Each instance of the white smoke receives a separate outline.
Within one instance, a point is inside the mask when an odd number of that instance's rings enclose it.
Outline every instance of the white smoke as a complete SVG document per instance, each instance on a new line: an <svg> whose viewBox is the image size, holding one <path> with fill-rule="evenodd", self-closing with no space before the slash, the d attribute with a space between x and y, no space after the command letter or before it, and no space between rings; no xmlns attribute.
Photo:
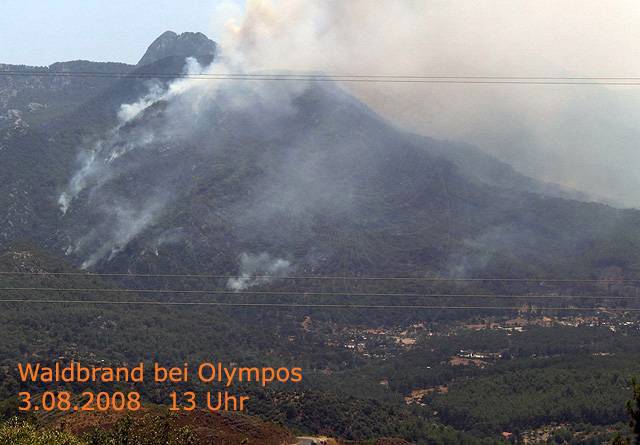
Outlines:
<svg viewBox="0 0 640 445"><path fill-rule="evenodd" d="M130 104L122 104L118 113L118 117L120 121L120 125L131 121L138 116L145 110L154 103L164 97L167 91L160 82L152 80L147 83L149 92L137 101Z"/></svg>
<svg viewBox="0 0 640 445"><path fill-rule="evenodd" d="M126 181L129 176L145 169L161 158L163 151L175 149L194 151L190 155L209 157L216 148L214 141L194 146L180 142L190 140L203 128L209 129L211 109L218 107L225 116L233 114L244 116L253 127L258 128L262 125L271 129L273 121L293 113L292 99L305 88L304 82L292 85L268 83L269 89L262 82L204 81L191 77L183 77L170 82L164 86L157 82L148 82L148 92L135 102L121 105L118 114L118 124L78 156L79 167L72 176L66 188L59 196L58 203L63 216L68 213L81 193L87 199L82 201L85 210L102 215L94 226L79 235L71 235L75 240L68 252L86 258L82 267L91 267L104 259L111 259L142 232L155 222L167 205L179 199L175 192L180 183L184 184L186 164L175 165L157 175L158 180L166 177L166 181L143 187L141 181L135 181L136 193L130 189L118 191L118 179ZM235 60L220 58L207 67L200 66L195 59L187 58L184 72L191 75L231 72ZM157 115L152 108L157 104L162 111ZM234 70L242 70L241 65L235 65ZM277 267L285 267L281 261Z"/></svg>
<svg viewBox="0 0 640 445"><path fill-rule="evenodd" d="M145 110L158 102L169 101L188 92L195 84L185 77L171 82L164 87L157 81L147 81L148 92L136 102L122 105L118 113L118 123L101 138L92 143L90 149L79 150L78 159L79 166L71 178L65 190L59 195L58 203L63 216L67 213L79 195L85 191L91 200L95 197L94 210L104 216L88 232L79 236L67 250L67 254L74 253L86 256L82 264L83 268L91 267L104 258L109 260L126 247L128 243L155 221L170 199L171 192L156 191L144 201L135 201L108 191L104 191L105 185L128 170L121 165L115 165L119 158L126 154L169 139L175 131L171 128L161 131L142 125L128 126L143 116ZM194 59L190 58L186 60L185 73L192 74L202 73L205 69Z"/></svg>
<svg viewBox="0 0 640 445"><path fill-rule="evenodd" d="M240 264L240 275L229 279L227 283L227 287L235 291L241 291L251 287L267 284L278 278L286 277L291 273L292 267L290 262L284 259L279 258L275 258L264 252L256 255L248 253L242 253L239 258Z"/></svg>
<svg viewBox="0 0 640 445"><path fill-rule="evenodd" d="M88 149L81 150L78 156L79 167L70 180L66 189L59 195L58 204L63 215L68 211L73 201L87 188L98 188L112 178L113 170L109 167L113 162L128 152L150 144L156 140L157 134L150 131L146 131L144 127L140 130L134 130L134 134L128 133L123 137L121 131L125 125L137 118L148 108L159 101L167 101L186 92L196 84L187 78L180 78L170 83L165 87L156 80L151 80L147 82L148 93L133 103L121 105L118 114L119 123L107 133L106 137L99 139ZM205 70L194 58L187 58L184 72L188 74L202 74Z"/></svg>
<svg viewBox="0 0 640 445"><path fill-rule="evenodd" d="M108 209L111 214L109 232L106 238L103 233L99 238L96 231L91 231L77 241L75 250L80 249L85 245L98 242L98 247L88 256L81 266L82 269L90 268L103 258L110 260L127 246L127 244L141 232L156 218L163 208L163 203L159 201L154 201L147 203L142 209L124 207L125 203Z"/></svg>

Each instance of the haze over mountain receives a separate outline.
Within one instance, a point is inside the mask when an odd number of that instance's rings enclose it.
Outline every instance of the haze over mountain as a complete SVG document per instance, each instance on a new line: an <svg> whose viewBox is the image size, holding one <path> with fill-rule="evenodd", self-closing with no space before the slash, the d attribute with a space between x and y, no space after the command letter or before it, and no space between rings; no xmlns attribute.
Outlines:
<svg viewBox="0 0 640 445"><path fill-rule="evenodd" d="M202 34L166 32L153 43L138 66L78 62L39 69L45 72L83 67L89 70L141 74L145 77L106 78L92 77L2 76L5 115L0 156L3 214L0 241L4 248L17 240L29 239L87 269L129 271L215 271L283 275L293 273L492 275L603 274L613 265L631 274L640 270L637 230L640 214L568 198L584 199L586 195L530 179L472 146L418 136L397 129L336 84L308 81L207 81L186 78L170 79L165 76L185 71L194 74L226 71L240 63L234 56L213 58L217 46ZM240 288L261 283L229 283Z"/></svg>
<svg viewBox="0 0 640 445"><path fill-rule="evenodd" d="M294 70L363 75L454 77L445 83L415 82L406 83L350 82L343 87L398 125L424 135L466 142L478 147L536 179L557 183L624 206L640 207L640 180L634 169L640 161L636 123L640 117L640 89L634 83L640 69L637 54L640 34L633 25L640 17L640 9L630 0L614 0L604 18L598 5L573 0L536 2L496 0L467 3L407 0L372 9L368 0L334 1L267 0L246 2L246 11L229 15L228 30L221 41L222 48L233 47L253 70ZM550 79L556 82L544 85L518 81L514 84L496 83L494 77ZM591 79L591 85L573 85L581 79Z"/></svg>
<svg viewBox="0 0 640 445"><path fill-rule="evenodd" d="M447 2L407 0L375 4L369 0L242 0L167 2L160 4L84 1L71 6L24 5L15 0L11 20L3 29L7 60L63 60L50 66L0 65L0 369L0 443L35 440L93 445L311 442L381 445L532 443L612 443L617 432L631 437L625 401L639 393L628 377L640 375L640 210L623 208L639 205L637 85L609 85L617 81L637 84L640 8L630 0L613 0L603 15L601 5L570 0ZM66 365L72 362L102 368L144 363L150 377L138 383L24 381L16 364ZM249 396L245 413L164 413L179 400L186 409L191 397L183 391L193 391L199 409L217 391ZM116 392L138 393L147 414L100 412L103 399L116 410ZM252 382L262 367L304 370L302 382ZM154 364L191 368L189 382L177 383L150 378ZM197 370L202 362L220 363L216 376L238 377L238 382L198 382ZM64 391L75 404L88 394L96 394L94 413L66 413ZM25 390L39 410L16 422ZM45 405L50 394L58 402L51 413ZM120 46L121 56L104 57Z"/></svg>

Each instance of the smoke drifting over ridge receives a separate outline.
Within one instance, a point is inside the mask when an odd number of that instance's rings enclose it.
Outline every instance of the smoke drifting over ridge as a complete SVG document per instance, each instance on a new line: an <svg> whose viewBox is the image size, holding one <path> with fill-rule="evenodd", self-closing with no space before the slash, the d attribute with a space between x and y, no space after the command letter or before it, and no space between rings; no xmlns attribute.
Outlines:
<svg viewBox="0 0 640 445"><path fill-rule="evenodd" d="M574 0L537 2L493 0L474 2L454 2L403 0L375 4L369 1L248 0L241 14L229 4L221 4L214 13L218 23L226 13L227 32L221 46L228 57L241 61L245 69L325 72L339 74L457 76L638 76L640 69L640 30L635 25L640 17L640 5L630 0L609 2L604 15L601 4ZM555 182L629 206L640 206L640 178L634 170L640 160L638 120L640 116L640 87L533 85L354 84L344 86L378 111L408 129L437 138L469 142L506 161L524 173L546 181Z"/></svg>
<svg viewBox="0 0 640 445"><path fill-rule="evenodd" d="M147 81L148 93L133 103L122 104L118 113L119 124L109 132L106 137L97 139L90 148L82 150L79 157L79 167L72 177L67 188L59 197L58 202L62 214L66 213L72 201L86 188L99 188L112 177L111 164L123 155L142 146L148 145L160 139L173 135L173 131L165 132L150 131L144 127L126 131L126 126L157 102L168 101L177 96L185 93L195 85L187 79L179 79L170 83L166 88L154 80ZM185 74L199 74L203 72L203 68L193 59L186 59Z"/></svg>
<svg viewBox="0 0 640 445"><path fill-rule="evenodd" d="M144 231L154 226L170 206L173 212L197 185L197 179L231 171L221 167L224 150L235 150L244 136L249 141L268 141L287 125L280 123L296 114L291 101L308 88L309 83L235 82L231 81L205 82L190 78L181 78L165 84L154 81L147 82L148 92L134 102L122 104L119 108L117 125L80 149L77 168L58 200L60 211L69 223L67 254L80 258L84 269L113 259ZM320 187L295 168L273 167L278 169L263 186L254 183L251 187L261 203L243 196L230 203L219 204L219 208L203 209L203 217L218 221L222 212L236 229L227 229L255 234L265 218L273 217L274 213L312 207L325 199ZM185 71L188 75L227 72L232 62L236 69L241 69L237 61L221 59L208 66L202 66L194 59L186 59ZM271 273L279 273L290 267L289 262L275 258L271 268L269 253L266 258L258 255L258 263L247 260ZM157 253L164 233L171 232L176 227L157 227L157 239L147 240L143 250ZM259 147L251 147L252 153L266 163ZM289 138L282 145L296 145L301 141ZM241 279L234 287L255 285ZM332 208L345 199L333 198ZM305 168L304 159L298 159L300 168ZM280 166L287 165L288 159L281 159Z"/></svg>
<svg viewBox="0 0 640 445"><path fill-rule="evenodd" d="M283 122L295 121L297 110L293 103L310 86L310 82L205 82L194 79L180 79L168 84L150 83L148 93L135 102L121 105L118 125L83 152L81 165L58 202L63 213L73 211L75 201L82 194L90 223L76 231L68 251L82 258L86 268L113 258L146 230L159 236L141 248L154 250L162 235L179 225L154 227L167 207L176 208L192 183L216 168L233 135L259 142L250 156L267 147L285 146L291 149L285 157L272 152L259 157L268 176L237 195L241 199L198 209L204 220L225 221L224 230L248 241L241 251L266 253L270 259L309 257L311 249L291 255L281 238L294 237L301 246L305 239L304 227L317 223L310 215L311 209L336 215L349 213L358 205L346 172L336 172L312 134L299 131L292 140L282 134ZM633 96L617 96L619 91L593 87L543 87L532 95L531 88L518 85L479 86L345 83L345 87L390 118L421 133L473 142L509 161L534 176L633 203L629 182L617 169L621 165L632 165L621 150L633 141ZM498 46L504 53L492 52L499 39L477 39L486 46L470 46L471 36L447 46L446 17L456 11L445 5L412 1L394 2L377 9L368 2L309 2L287 0L249 2L243 18L228 21L228 32L222 40L220 56L207 68L189 60L186 70L191 73L259 72L263 70L321 72L344 74L486 74L497 67L547 74L565 71L539 55L524 63L521 52L507 64L507 42ZM359 165L368 154L360 141L342 131L343 139L333 142L332 153ZM615 157L601 148L625 141ZM625 117L603 113L602 109L625 110ZM141 179L128 190L127 177L134 174ZM619 181L612 181L602 173L608 167ZM470 36L487 31L479 24ZM323 94L340 94L338 89L326 89ZM313 254L325 258L329 252L321 251ZM478 11L461 8L469 16ZM350 101L346 94L339 103ZM588 133L595 128L608 130Z"/></svg>
<svg viewBox="0 0 640 445"><path fill-rule="evenodd" d="M75 199L82 193L86 193L95 213L102 216L89 230L76 238L66 250L67 254L75 253L85 258L81 268L93 267L101 259L111 259L124 248L133 239L153 222L172 198L173 192L169 187L152 187L144 200L135 200L113 190L105 191L110 181L116 180L130 170L131 166L120 165L118 161L122 156L137 150L143 150L155 144L169 143L176 133L175 128L163 128L152 127L136 122L147 109L158 103L171 101L175 97L186 93L192 84L183 79L179 79L164 87L156 81L148 81L148 93L134 103L122 104L118 113L119 123L105 135L92 142L89 147L81 150L78 157L78 167L70 180L66 190L61 193L58 199L58 205L63 215L67 214ZM201 68L194 59L186 59L185 72L191 74L202 72Z"/></svg>

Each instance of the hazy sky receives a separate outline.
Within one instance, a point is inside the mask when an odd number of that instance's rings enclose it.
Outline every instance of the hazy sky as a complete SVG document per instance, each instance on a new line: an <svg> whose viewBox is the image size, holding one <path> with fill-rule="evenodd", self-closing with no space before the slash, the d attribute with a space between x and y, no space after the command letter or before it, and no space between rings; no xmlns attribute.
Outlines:
<svg viewBox="0 0 640 445"><path fill-rule="evenodd" d="M283 4L275 12L281 22L292 18L300 21L317 20L320 5L345 12L345 18L337 13L324 26L344 29L346 25L356 33L371 21L367 16L373 16L381 35L361 35L377 44L411 36L418 41L413 46L425 45L436 46L454 56L464 55L471 72L475 65L489 65L492 71L530 67L532 59L537 65L535 72L518 74L543 75L554 69L589 75L636 75L640 63L640 3L635 0L611 0L604 9L600 0L542 0L534 2L521 0L477 0L473 1L415 0L390 0L385 8L376 7L376 0L364 2L349 0L342 3L331 0L298 2L304 9L295 17L290 17L289 0L274 0ZM244 4L243 0L2 0L0 7L0 63L19 63L42 65L64 60L83 59L136 62L153 39L166 30L204 32L219 41L224 27L221 22L236 14L221 10L221 5ZM247 0L254 10L266 10L263 6L273 0ZM359 47L361 57L377 56L379 52L373 48ZM402 52L393 58L413 59L415 55ZM408 27L404 11L414 10ZM327 54L339 54L343 48L332 48ZM349 9L357 12L359 16L350 15ZM278 37L288 39L286 32Z"/></svg>
<svg viewBox="0 0 640 445"><path fill-rule="evenodd" d="M54 62L81 59L137 63L147 47L158 35L167 30L173 30L179 33L185 31L201 31L215 38L219 27L214 16L215 0L39 0L0 0L0 63L36 65L48 65ZM236 0L239 5L243 0Z"/></svg>

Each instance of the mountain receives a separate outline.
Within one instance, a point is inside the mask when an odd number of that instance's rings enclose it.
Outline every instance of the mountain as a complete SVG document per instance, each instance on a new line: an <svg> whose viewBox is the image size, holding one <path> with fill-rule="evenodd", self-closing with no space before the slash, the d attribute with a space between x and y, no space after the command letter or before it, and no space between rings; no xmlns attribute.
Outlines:
<svg viewBox="0 0 640 445"><path fill-rule="evenodd" d="M216 43L209 39L204 34L197 32L186 32L179 35L172 31L166 31L155 40L149 47L138 63L138 66L146 65L170 56L186 57L203 56L214 56L216 53Z"/></svg>
<svg viewBox="0 0 640 445"><path fill-rule="evenodd" d="M3 209L1 241L5 246L17 239L29 239L80 266L100 271L174 271L266 274L359 274L412 275L601 276L614 266L631 275L640 271L639 212L576 200L586 196L528 178L473 147L406 133L394 127L335 84L310 82L228 81L207 82L163 77L150 79L155 74L174 74L185 69L199 71L210 62L216 45L201 34L166 32L152 44L137 68L120 67L133 76L120 79L80 79L95 84L96 92L70 112L40 123L26 120L30 127L21 133L4 130L5 149L0 151ZM185 66L184 55L199 56ZM229 283L240 287L258 283Z"/></svg>
<svg viewBox="0 0 640 445"><path fill-rule="evenodd" d="M23 128L36 124L44 124L52 119L72 112L80 105L98 94L113 83L115 75L126 74L135 67L121 63L103 63L78 60L67 62L55 63L47 67L0 64L0 129L15 126L16 120L21 119ZM84 76L68 76L68 73L84 73ZM42 75L36 76L29 74L36 72Z"/></svg>
<svg viewBox="0 0 640 445"><path fill-rule="evenodd" d="M157 433L172 436L175 443L190 443L175 434L194 434L195 443L283 443L294 434L336 437L350 444L496 443L506 434L561 439L575 431L574 441L605 442L625 419L624 402L629 391L626 376L637 374L640 354L636 316L623 308L638 309L635 279L640 273L640 211L614 208L575 191L529 178L471 145L408 133L390 124L334 82L188 79L176 73L205 73L217 63L211 44L181 46L170 32L151 47L139 65L67 61L47 67L2 66L0 77L0 258L1 303L0 328L0 437L42 438L51 425L51 443L84 443L83 433L99 427L89 443L157 442ZM78 360L88 364L158 363L195 366L206 359L249 366L301 366L305 375L300 385L237 386L252 398L248 415L182 414L167 416L151 405L168 405L170 387L149 382L136 386L150 408L146 416L39 415L37 426L5 419L17 413L19 391L43 389L17 380L16 361L42 362ZM533 281L350 280L355 276L542 277ZM190 382L190 389L204 394L211 386ZM596 283L566 281L567 277L597 278ZM560 285L541 278L562 278Z"/></svg>

